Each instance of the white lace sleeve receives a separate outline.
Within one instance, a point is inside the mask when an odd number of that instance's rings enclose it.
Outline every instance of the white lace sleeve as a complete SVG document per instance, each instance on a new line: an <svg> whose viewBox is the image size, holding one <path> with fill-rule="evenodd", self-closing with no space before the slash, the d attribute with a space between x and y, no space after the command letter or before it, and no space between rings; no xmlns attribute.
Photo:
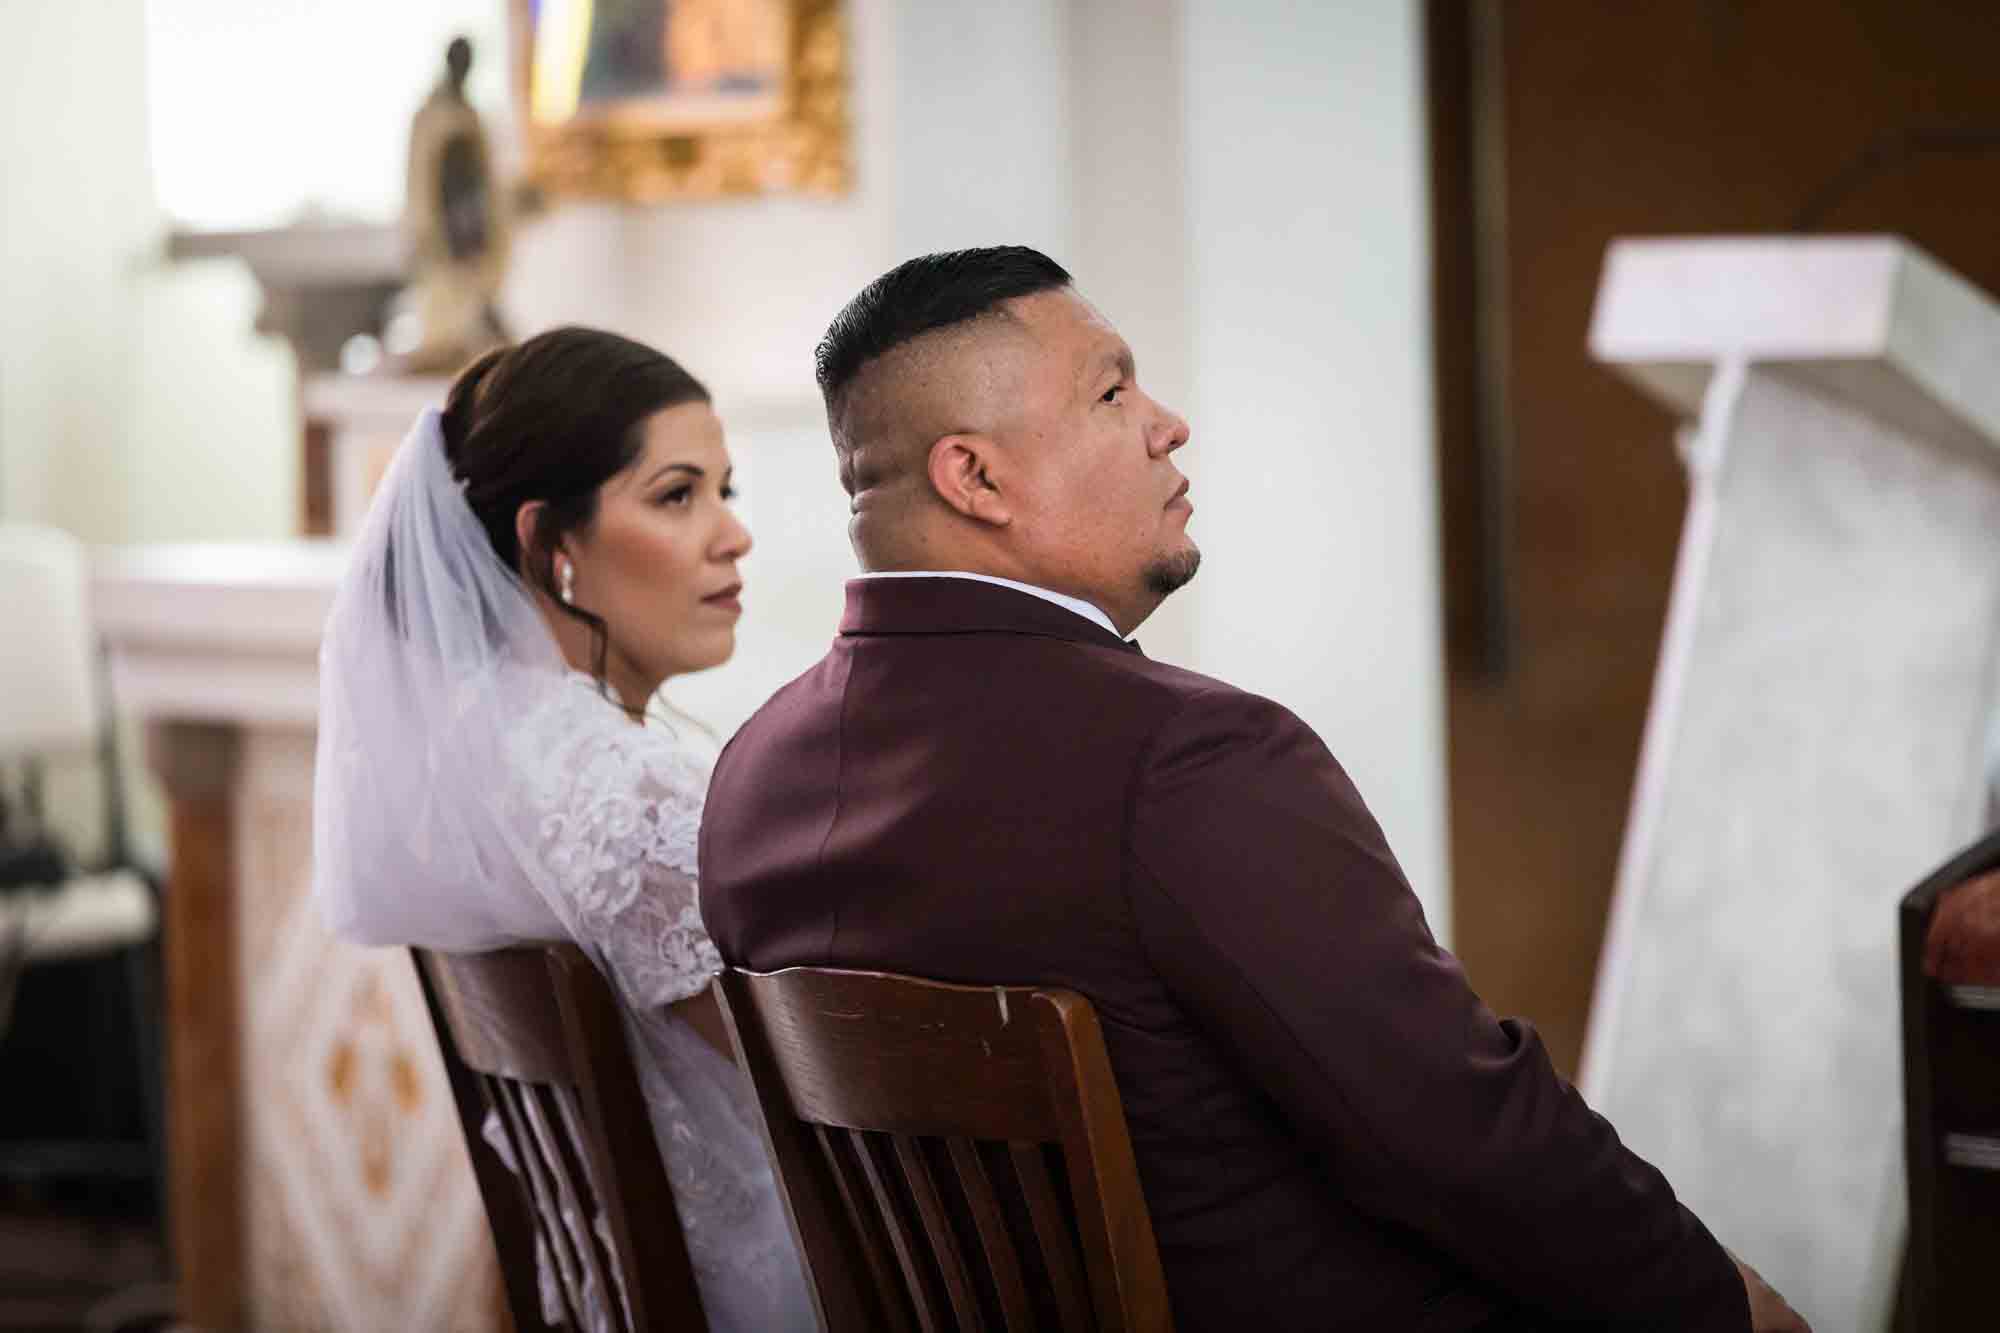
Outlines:
<svg viewBox="0 0 2000 1333"><path fill-rule="evenodd" d="M693 751L663 727L632 725L596 695L594 684L581 680L519 730L515 755L531 779L526 785L536 853L557 901L550 903L579 943L598 954L635 1010L665 1005L697 993L720 968L720 959L697 914L696 844L709 772Z"/></svg>

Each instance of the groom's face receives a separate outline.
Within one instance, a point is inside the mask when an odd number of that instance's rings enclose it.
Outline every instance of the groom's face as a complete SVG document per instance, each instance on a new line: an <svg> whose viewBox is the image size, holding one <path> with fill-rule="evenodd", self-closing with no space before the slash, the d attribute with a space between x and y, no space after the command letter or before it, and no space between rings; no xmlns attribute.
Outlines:
<svg viewBox="0 0 2000 1333"><path fill-rule="evenodd" d="M1062 289L1012 301L1007 306L1028 334L1017 403L1001 442L1015 458L1017 489L1013 498L1019 552L1043 585L1093 601L1127 633L1170 592L1192 577L1200 555L1186 528L1192 511L1186 479L1170 456L1190 438L1186 421L1140 389L1131 349L1110 325L1073 290Z"/></svg>

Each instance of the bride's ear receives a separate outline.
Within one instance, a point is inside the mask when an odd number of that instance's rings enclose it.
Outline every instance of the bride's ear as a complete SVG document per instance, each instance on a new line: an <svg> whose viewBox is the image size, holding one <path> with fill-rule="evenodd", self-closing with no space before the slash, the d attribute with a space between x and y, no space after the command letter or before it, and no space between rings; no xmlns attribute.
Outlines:
<svg viewBox="0 0 2000 1333"><path fill-rule="evenodd" d="M545 500L530 500L522 503L517 510L514 523L517 542L517 564L522 570L527 567L529 554L534 550L537 538L537 530L546 505Z"/></svg>

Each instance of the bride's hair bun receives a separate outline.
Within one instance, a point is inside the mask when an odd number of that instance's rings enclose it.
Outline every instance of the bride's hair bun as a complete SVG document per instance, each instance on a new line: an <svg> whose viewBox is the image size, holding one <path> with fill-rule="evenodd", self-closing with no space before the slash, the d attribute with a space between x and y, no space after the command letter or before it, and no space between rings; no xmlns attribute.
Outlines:
<svg viewBox="0 0 2000 1333"><path fill-rule="evenodd" d="M462 370L450 389L441 419L441 429L447 457L455 476L462 482L466 480L461 462L467 439L471 432L481 390L494 367L505 357L510 349L503 346L488 351Z"/></svg>

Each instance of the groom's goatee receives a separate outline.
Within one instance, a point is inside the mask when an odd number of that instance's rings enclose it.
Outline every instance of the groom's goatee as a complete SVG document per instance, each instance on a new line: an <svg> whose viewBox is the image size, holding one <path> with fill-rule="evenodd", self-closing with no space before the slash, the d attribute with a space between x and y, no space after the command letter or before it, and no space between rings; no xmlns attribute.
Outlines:
<svg viewBox="0 0 2000 1333"><path fill-rule="evenodd" d="M1190 548L1160 559L1147 566L1143 576L1145 585L1150 592L1164 598L1187 584L1197 574L1201 561L1200 551Z"/></svg>

